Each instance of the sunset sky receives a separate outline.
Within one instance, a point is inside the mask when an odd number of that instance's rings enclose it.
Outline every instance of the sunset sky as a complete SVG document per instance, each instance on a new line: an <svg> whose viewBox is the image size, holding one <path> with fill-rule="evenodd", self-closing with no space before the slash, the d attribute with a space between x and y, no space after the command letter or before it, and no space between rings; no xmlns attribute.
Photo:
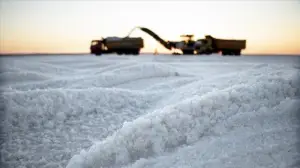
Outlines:
<svg viewBox="0 0 300 168"><path fill-rule="evenodd" d="M90 41L101 37L114 36L123 37L127 35L130 30L136 26L143 26L152 30L166 40L180 40L180 34L195 34L195 39L202 38L208 34L218 38L247 39L247 48L242 52L246 54L300 54L300 0L239 0L223 1L219 0L207 1L203 0L185 1L174 0L162 1L157 0L147 1L123 1L119 0L107 1L93 0L89 1L71 0L58 0L54 1L40 0L0 0L0 53L76 53L89 52ZM140 30L136 30L131 35L133 38L139 36L143 38L145 46L141 52L154 52L156 47L159 53L166 53L170 52L162 46L150 36Z"/></svg>

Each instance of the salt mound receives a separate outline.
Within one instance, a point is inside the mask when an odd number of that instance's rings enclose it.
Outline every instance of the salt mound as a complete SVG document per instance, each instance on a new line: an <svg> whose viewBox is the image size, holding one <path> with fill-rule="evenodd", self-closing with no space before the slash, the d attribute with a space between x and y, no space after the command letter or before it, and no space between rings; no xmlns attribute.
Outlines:
<svg viewBox="0 0 300 168"><path fill-rule="evenodd" d="M195 96L184 100L177 104L171 105L143 116L131 122L124 123L123 127L112 135L94 145L87 151L83 151L79 154L74 156L70 161L67 168L106 167L120 167L132 163L141 158L146 158L161 155L165 152L172 151L181 146L195 143L202 137L211 133L211 128L217 123L229 117L240 113L252 111L254 113L258 113L267 109L270 109L277 104L289 97L293 97L300 90L299 86L289 80L282 79L266 81L258 81L252 84L240 84L221 90L215 90L204 95L200 96Z"/></svg>

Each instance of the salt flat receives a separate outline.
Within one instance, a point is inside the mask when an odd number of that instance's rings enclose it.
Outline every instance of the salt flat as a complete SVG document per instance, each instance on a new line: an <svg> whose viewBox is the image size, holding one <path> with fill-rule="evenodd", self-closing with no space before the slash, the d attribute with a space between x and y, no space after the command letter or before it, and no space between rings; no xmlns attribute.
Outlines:
<svg viewBox="0 0 300 168"><path fill-rule="evenodd" d="M300 57L282 56L256 56L224 57L215 55L209 56L155 56L151 55L129 56L106 55L98 57L90 55L75 55L73 56L48 56L0 57L1 69L1 134L1 167L14 168L54 168L58 167L75 168L158 168L241 167L245 168L260 167L300 167L299 138L297 134L299 130L300 78Z"/></svg>

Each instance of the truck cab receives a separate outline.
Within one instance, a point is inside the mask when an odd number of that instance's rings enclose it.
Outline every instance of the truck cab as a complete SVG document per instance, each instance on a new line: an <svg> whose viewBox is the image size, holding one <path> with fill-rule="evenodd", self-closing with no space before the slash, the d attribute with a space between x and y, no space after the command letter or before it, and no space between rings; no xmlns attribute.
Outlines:
<svg viewBox="0 0 300 168"><path fill-rule="evenodd" d="M183 54L192 54L190 55L194 54L194 49L195 41L193 40L194 36L193 34L186 34L179 36L184 40L181 42L184 42L184 44L181 49Z"/></svg>
<svg viewBox="0 0 300 168"><path fill-rule="evenodd" d="M104 45L102 40L93 40L91 41L90 52L91 54L100 55L101 55L104 50Z"/></svg>

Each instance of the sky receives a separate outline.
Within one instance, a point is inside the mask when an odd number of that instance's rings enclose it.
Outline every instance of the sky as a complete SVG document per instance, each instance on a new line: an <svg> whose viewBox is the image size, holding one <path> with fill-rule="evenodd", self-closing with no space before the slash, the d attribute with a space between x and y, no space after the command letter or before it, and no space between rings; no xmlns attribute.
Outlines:
<svg viewBox="0 0 300 168"><path fill-rule="evenodd" d="M127 35L131 29L137 26L143 26L152 30L166 40L170 40L174 41L181 40L180 35L185 34L194 34L196 39L202 38L206 35L211 35L216 38L235 39L243 39L247 40L246 49L241 53L250 54L300 54L300 0L213 0L209 1L203 0L184 1L176 0L129 1L113 0L108 1L94 0L89 1L73 0L42 1L34 0L0 0L0 53L88 53L91 40L112 36L123 37ZM137 28L131 35L131 37L142 37L145 45L141 52L154 52L155 48L160 53L171 53L147 34Z"/></svg>

